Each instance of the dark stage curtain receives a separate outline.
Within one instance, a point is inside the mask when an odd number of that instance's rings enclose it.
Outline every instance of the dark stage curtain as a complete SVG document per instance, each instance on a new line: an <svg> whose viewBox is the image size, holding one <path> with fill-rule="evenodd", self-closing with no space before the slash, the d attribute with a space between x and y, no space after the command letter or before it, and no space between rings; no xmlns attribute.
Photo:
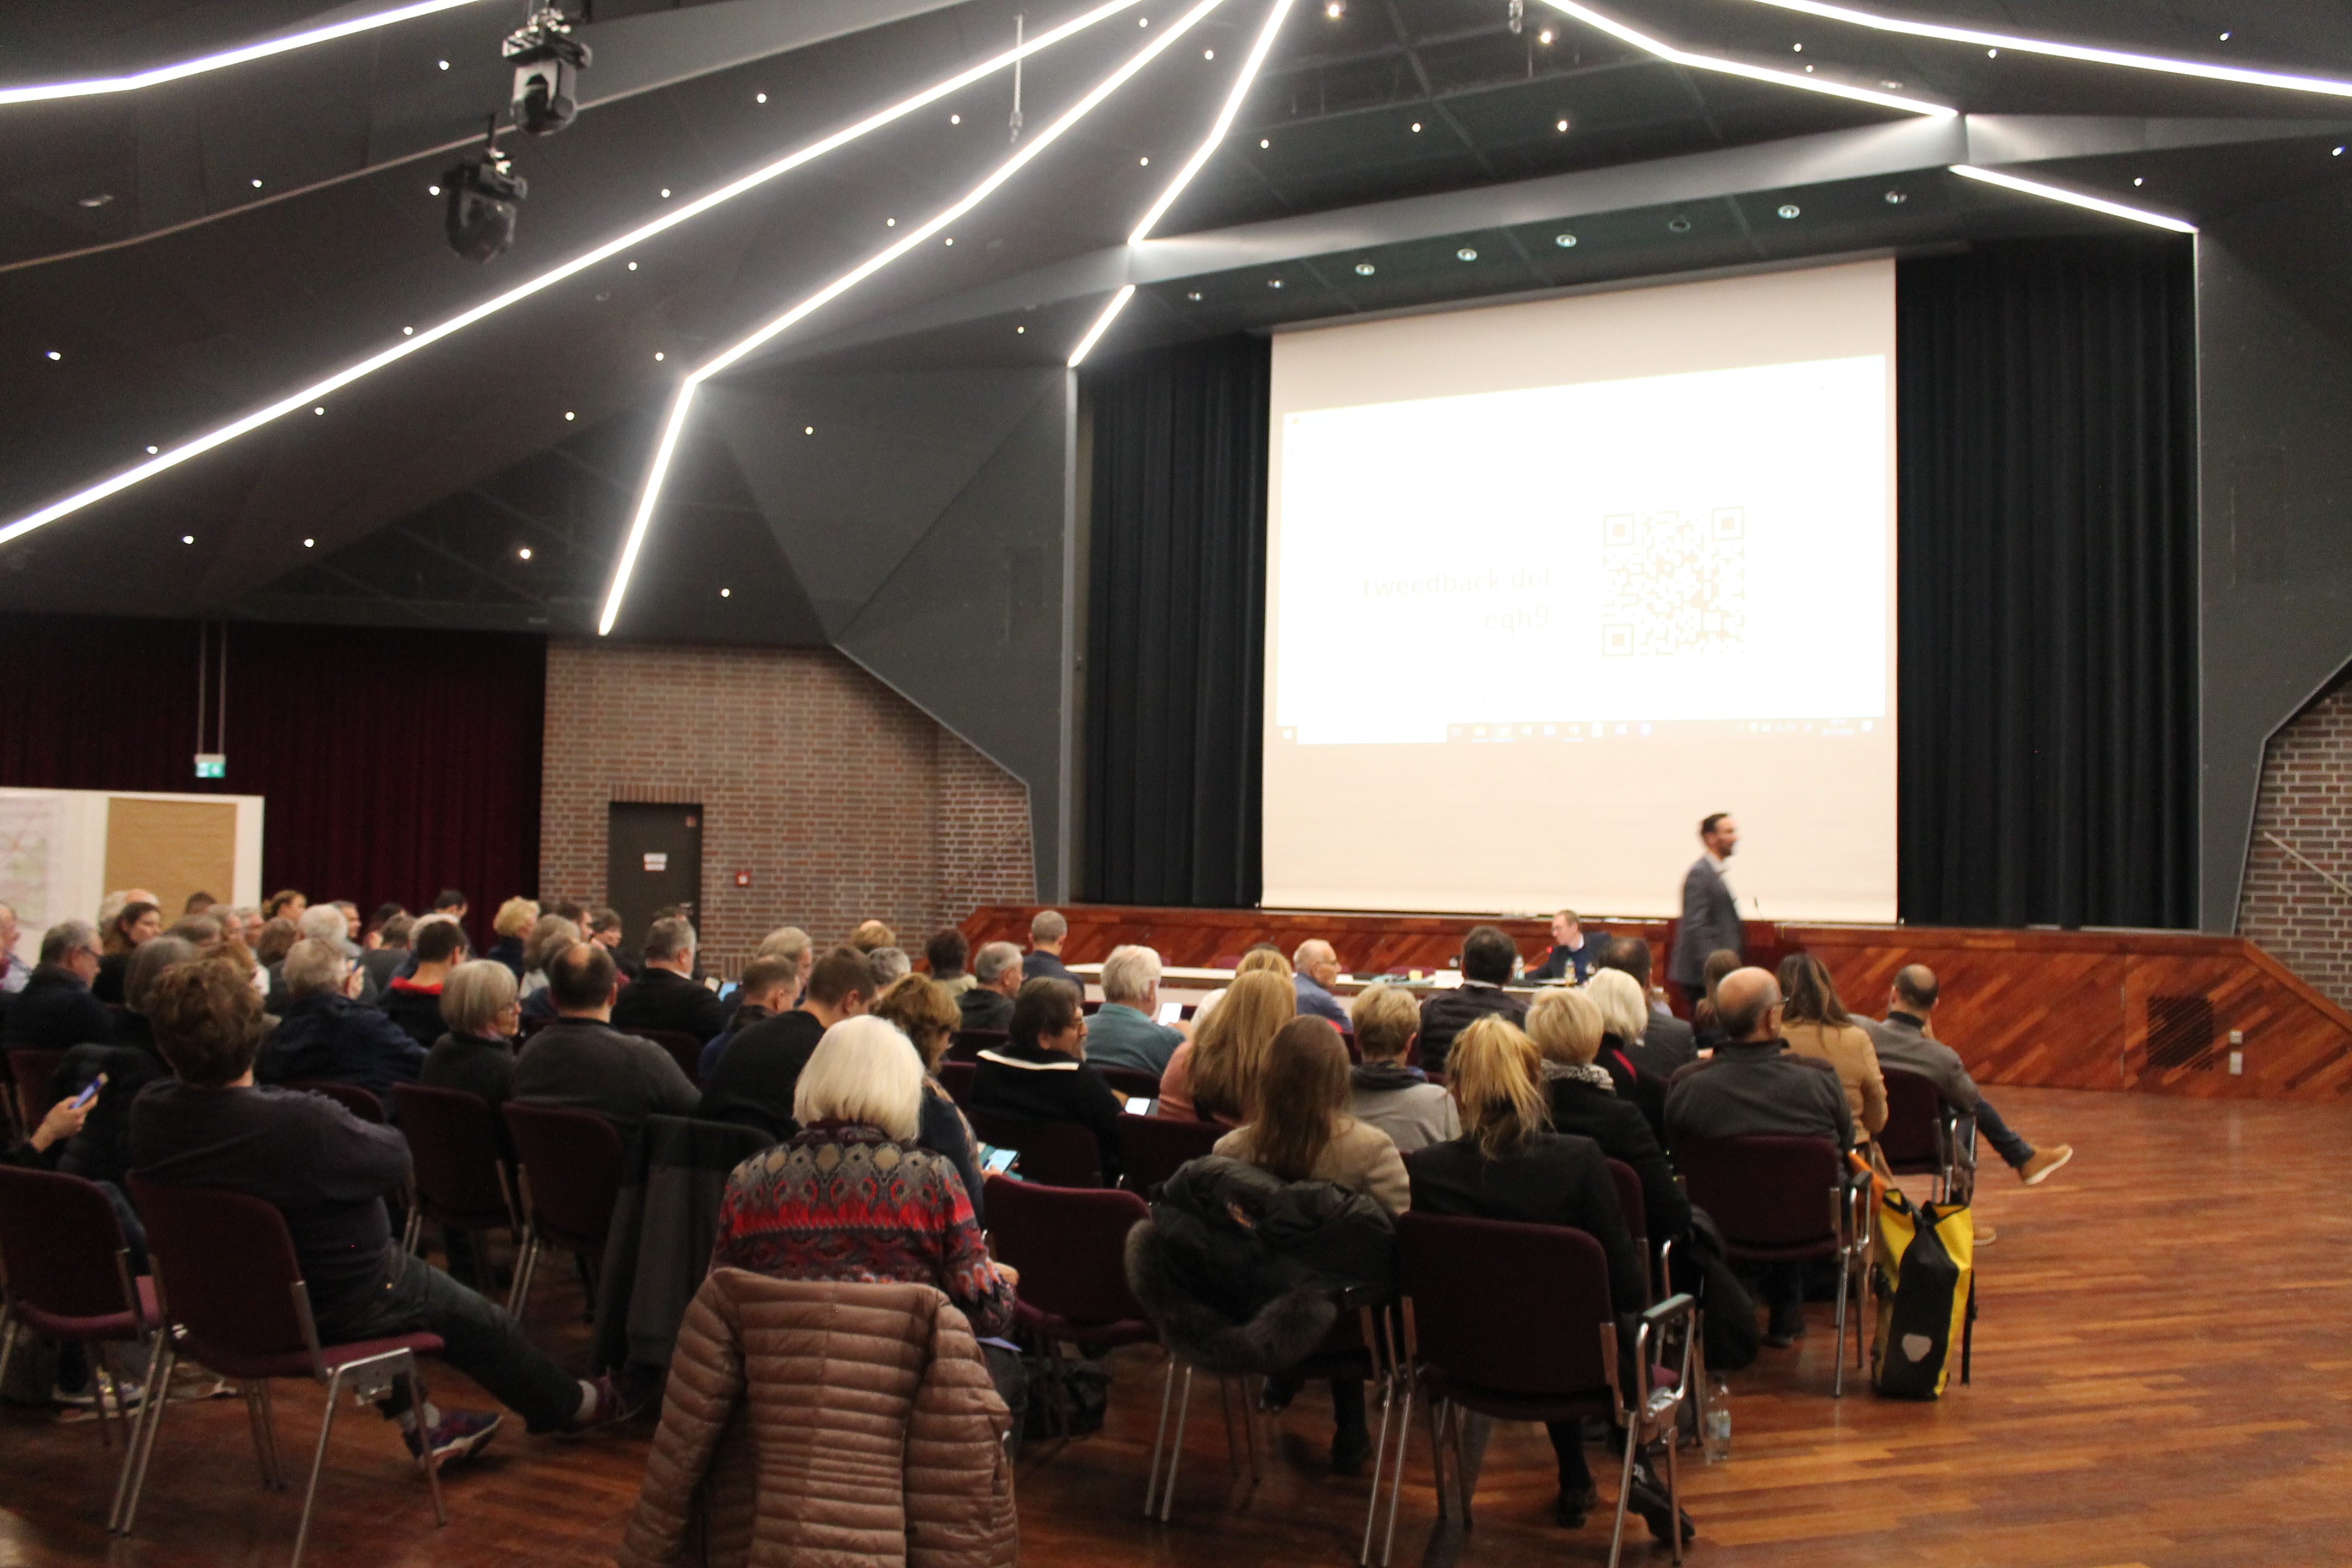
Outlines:
<svg viewBox="0 0 2352 1568"><path fill-rule="evenodd" d="M0 645L9 649L7 679L0 682L0 784L27 787L265 795L263 890L297 887L314 900L349 898L366 912L385 900L422 911L445 885L466 890L478 952L499 900L537 889L545 639L501 634L232 624L227 632L226 779L194 780L198 629L191 621L0 615Z"/></svg>
<svg viewBox="0 0 2352 1568"><path fill-rule="evenodd" d="M1899 265L1901 915L1918 923L2195 926L2198 687L2192 248L2184 237L2128 237L1993 244L1962 255Z"/></svg>
<svg viewBox="0 0 2352 1568"><path fill-rule="evenodd" d="M1082 896L1089 901L1205 907L1251 907L1260 900L1262 673L1270 345L1265 338L1234 337L1133 355L1087 373L1093 439L1085 754L1087 766Z"/></svg>

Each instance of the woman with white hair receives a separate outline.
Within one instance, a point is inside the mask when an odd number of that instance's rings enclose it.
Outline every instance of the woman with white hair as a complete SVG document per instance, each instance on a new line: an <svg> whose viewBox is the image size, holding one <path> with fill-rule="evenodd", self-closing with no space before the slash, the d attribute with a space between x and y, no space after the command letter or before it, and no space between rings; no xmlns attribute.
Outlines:
<svg viewBox="0 0 2352 1568"><path fill-rule="evenodd" d="M796 1080L793 1115L803 1129L789 1143L749 1159L731 1173L721 1205L712 1267L734 1267L785 1279L920 1283L937 1287L965 1313L976 1336L1003 1336L1013 1322L1015 1273L990 1259L969 1195L951 1159L918 1145L925 1072L922 1059L898 1027L877 1016L846 1017L826 1030Z"/></svg>
<svg viewBox="0 0 2352 1568"><path fill-rule="evenodd" d="M1649 1004L1639 981L1619 970L1604 967L1594 972L1582 989L1599 1013L1603 1031L1595 1063L1609 1074L1614 1093L1641 1110L1662 1146L1666 1142L1663 1117L1666 1081L1637 1066L1625 1047L1642 1037L1649 1024Z"/></svg>

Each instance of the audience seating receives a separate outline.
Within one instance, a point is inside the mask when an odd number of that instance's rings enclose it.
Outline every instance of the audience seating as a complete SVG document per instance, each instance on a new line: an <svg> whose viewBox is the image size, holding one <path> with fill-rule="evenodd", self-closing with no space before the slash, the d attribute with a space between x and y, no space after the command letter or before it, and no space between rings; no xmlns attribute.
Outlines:
<svg viewBox="0 0 2352 1568"><path fill-rule="evenodd" d="M1138 1097L1156 1100L1159 1093L1160 1080L1158 1076L1140 1069L1098 1065L1094 1070L1124 1100Z"/></svg>
<svg viewBox="0 0 2352 1568"><path fill-rule="evenodd" d="M58 1050L24 1048L7 1052L18 1115L24 1131L28 1134L41 1123L57 1099L51 1089L52 1080L66 1054Z"/></svg>
<svg viewBox="0 0 2352 1568"><path fill-rule="evenodd" d="M1118 1121L1123 1186L1147 1197L1175 1171L1189 1160L1210 1154L1216 1141L1228 1130L1218 1123L1122 1114Z"/></svg>
<svg viewBox="0 0 2352 1568"><path fill-rule="evenodd" d="M388 1124L383 1104L373 1092L361 1086L326 1079L287 1080L278 1088L317 1094L335 1100L362 1121L380 1126Z"/></svg>
<svg viewBox="0 0 2352 1568"><path fill-rule="evenodd" d="M1660 1286L1655 1259L1651 1248L1646 1222L1646 1202L1638 1173L1628 1163L1611 1157L1605 1161L1616 1194L1621 1212L1637 1254L1650 1271L1643 1280L1644 1300L1654 1303L1659 1299Z"/></svg>
<svg viewBox="0 0 2352 1568"><path fill-rule="evenodd" d="M1868 1186L1854 1179L1842 1153L1826 1139L1786 1136L1748 1136L1717 1140L1687 1140L1675 1148L1676 1162L1694 1205L1708 1212L1725 1238L1727 1256L1734 1262L1779 1263L1830 1258L1839 1264L1833 1396L1842 1396L1844 1334L1850 1294L1855 1296L1853 1321L1858 1368L1864 1352L1864 1321L1867 1316Z"/></svg>
<svg viewBox="0 0 2352 1568"><path fill-rule="evenodd" d="M976 1029L960 1029L953 1032L944 1058L949 1061L971 1062L976 1061L982 1050L1000 1048L1009 1044L1010 1037L1008 1031Z"/></svg>
<svg viewBox="0 0 2352 1568"><path fill-rule="evenodd" d="M1037 1340L1045 1353L1045 1381L1065 1436L1067 1426L1061 1342L1077 1343L1090 1352L1132 1344L1157 1342L1158 1333L1125 1282L1124 1255L1128 1231L1149 1217L1149 1206L1130 1192L1056 1187L991 1175L984 1181L991 1244L996 1257L1018 1271L1017 1321Z"/></svg>
<svg viewBox="0 0 2352 1568"><path fill-rule="evenodd" d="M93 1183L67 1173L0 1166L0 1384L4 1383L18 1341L26 1333L91 1347L101 1442L109 1441L109 1415L123 1439L124 1457L108 1523L111 1531L121 1514L131 1471L132 1421L96 1348L110 1343L143 1343L159 1321L152 1279L132 1277L128 1245L113 1204Z"/></svg>
<svg viewBox="0 0 2352 1568"><path fill-rule="evenodd" d="M443 1231L446 1254L453 1254L461 1233L473 1249L476 1279L486 1282L491 1278L480 1237L484 1231L506 1228L522 1247L522 1231L500 1150L497 1118L487 1101L470 1093L420 1085L400 1084L390 1090L413 1156L412 1199L404 1248L415 1251L425 1219L432 1219Z"/></svg>
<svg viewBox="0 0 2352 1568"><path fill-rule="evenodd" d="M976 1062L943 1059L937 1068L935 1075L950 1098L961 1107L968 1101L976 1070Z"/></svg>
<svg viewBox="0 0 2352 1568"><path fill-rule="evenodd" d="M620 1134L605 1118L590 1111L508 1102L502 1108L514 1149L524 1229L522 1254L517 1260L507 1305L509 1312L521 1316L541 1252L550 1247L571 1254L593 1270L605 1249L623 1175L624 1148Z"/></svg>
<svg viewBox="0 0 2352 1568"><path fill-rule="evenodd" d="M1691 1299L1675 1295L1643 1314L1630 1361L1647 1386L1624 1388L1605 1253L1591 1236L1567 1227L1407 1212L1397 1223L1401 1277L1409 1301L1408 1353L1428 1398L1440 1518L1449 1513L1447 1450L1453 1451L1452 1487L1465 1532L1471 1526L1474 1479L1464 1449L1464 1410L1507 1421L1571 1421L1605 1417L1626 1434L1609 1558L1612 1568L1619 1562L1635 1458L1648 1443L1664 1439L1668 1496L1679 1518L1678 1476L1673 1439L1689 1378L1690 1332L1678 1371L1653 1366L1652 1350L1676 1323L1687 1330ZM1380 1558L1385 1565L1391 1543L1409 1419L1400 1430L1387 1537ZM1672 1556L1679 1564L1683 1548L1676 1530ZM1491 1283L1506 1278L1514 1289L1498 1291Z"/></svg>
<svg viewBox="0 0 2352 1568"><path fill-rule="evenodd" d="M1092 1131L1074 1122L1012 1122L967 1107L964 1113L974 1133L990 1145L1019 1151L1019 1173L1024 1182L1060 1187L1099 1187L1101 1184L1101 1152Z"/></svg>
<svg viewBox="0 0 2352 1568"><path fill-rule="evenodd" d="M268 1394L270 1379L310 1377L326 1388L325 1409L295 1544L292 1568L299 1568L328 1446L345 1389L360 1399L373 1399L404 1383L412 1408L425 1408L415 1357L440 1352L442 1340L425 1332L338 1345L320 1344L289 1233L278 1210L261 1199L240 1194L157 1184L131 1174L131 1194L148 1227L158 1308L171 1331L158 1334L147 1387L168 1389L173 1368L181 1352L243 1385L265 1485L283 1490L286 1478L278 1451ZM115 1527L125 1536L131 1531L166 1399L150 1398L142 1409L125 1497ZM428 1447L415 1458L425 1471L437 1524L448 1522L436 1469Z"/></svg>
<svg viewBox="0 0 2352 1568"><path fill-rule="evenodd" d="M662 1047L678 1065L690 1081L699 1087L701 1081L700 1058L707 1044L682 1031L648 1027L637 1027L624 1032L649 1040Z"/></svg>
<svg viewBox="0 0 2352 1568"><path fill-rule="evenodd" d="M1889 1116L1876 1142L1890 1173L1897 1176L1927 1175L1936 1179L1936 1202L1968 1201L1972 1197L1976 1163L1976 1118L1958 1111L1945 1102L1930 1079L1905 1069L1889 1068L1883 1069Z"/></svg>

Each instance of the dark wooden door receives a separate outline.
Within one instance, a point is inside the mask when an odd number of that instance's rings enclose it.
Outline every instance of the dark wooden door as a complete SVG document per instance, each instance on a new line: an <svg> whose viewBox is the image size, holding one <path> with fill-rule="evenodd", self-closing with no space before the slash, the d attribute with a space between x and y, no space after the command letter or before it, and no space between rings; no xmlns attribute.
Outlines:
<svg viewBox="0 0 2352 1568"><path fill-rule="evenodd" d="M698 805L614 803L609 805L607 898L624 922L623 946L637 952L656 911L676 905L699 924L701 809Z"/></svg>

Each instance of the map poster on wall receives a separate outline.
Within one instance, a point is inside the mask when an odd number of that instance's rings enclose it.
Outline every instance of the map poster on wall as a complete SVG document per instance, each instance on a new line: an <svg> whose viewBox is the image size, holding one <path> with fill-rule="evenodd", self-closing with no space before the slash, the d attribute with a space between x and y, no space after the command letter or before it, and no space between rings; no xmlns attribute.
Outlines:
<svg viewBox="0 0 2352 1568"><path fill-rule="evenodd" d="M65 845L64 801L52 795L0 795L0 901L16 910L20 930L37 936L52 922L53 888L58 879L57 859Z"/></svg>

